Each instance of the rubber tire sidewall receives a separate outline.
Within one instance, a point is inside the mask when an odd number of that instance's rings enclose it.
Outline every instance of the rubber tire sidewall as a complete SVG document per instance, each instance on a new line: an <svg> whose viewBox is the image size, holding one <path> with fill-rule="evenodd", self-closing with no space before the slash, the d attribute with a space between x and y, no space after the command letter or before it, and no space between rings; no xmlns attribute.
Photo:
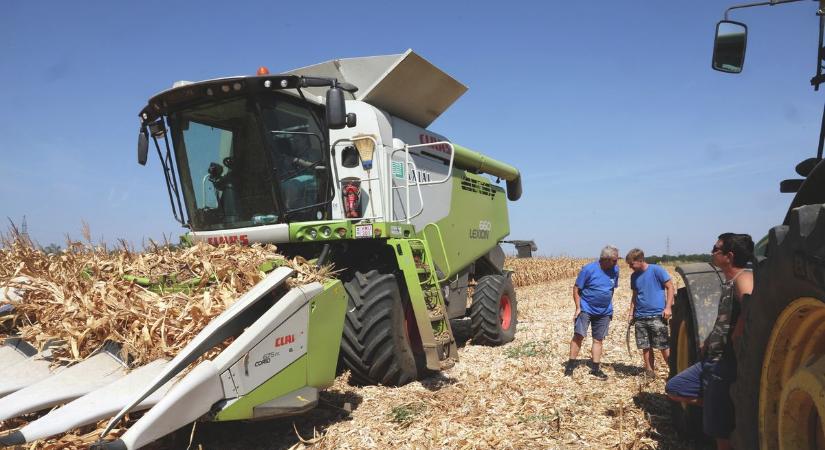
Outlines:
<svg viewBox="0 0 825 450"><path fill-rule="evenodd" d="M349 296L341 345L340 363L351 371L351 382L364 385L380 384L391 386L398 386L406 384L418 378L421 357L416 355L405 330L404 298L398 284L398 278L394 274L382 273L377 270L364 272L355 272L354 277L344 283Z"/></svg>
<svg viewBox="0 0 825 450"><path fill-rule="evenodd" d="M679 346L678 344L679 332L682 322L687 325L688 350L688 367L698 361L695 328L693 321L693 313L687 291L685 287L678 289L673 308L673 315L670 321L670 335L669 339L670 353L668 362L669 368L669 379L678 374L677 366ZM680 437L689 440L704 440L702 421L702 408L690 404L686 408L677 402L671 402L671 416L673 425Z"/></svg>
<svg viewBox="0 0 825 450"><path fill-rule="evenodd" d="M735 448L760 449L759 434L759 398L762 367L766 349L776 320L785 308L793 301L802 297L825 299L825 289L821 282L794 275L794 261L803 256L813 256L816 251L820 257L825 244L825 213L822 205L807 205L793 210L788 225L774 227L769 233L767 256L759 265L753 293L749 301L744 304L740 320L744 320L744 335L736 342L737 368L737 379L730 391L735 406L736 426L732 436ZM820 273L825 272L825 267L819 267Z"/></svg>
<svg viewBox="0 0 825 450"><path fill-rule="evenodd" d="M509 276L505 275L485 275L478 279L474 291L470 308L472 343L482 345L497 346L512 342L515 338L517 323L517 301L515 289ZM511 314L510 327L506 330L502 329L500 317L500 298L505 294L509 297Z"/></svg>

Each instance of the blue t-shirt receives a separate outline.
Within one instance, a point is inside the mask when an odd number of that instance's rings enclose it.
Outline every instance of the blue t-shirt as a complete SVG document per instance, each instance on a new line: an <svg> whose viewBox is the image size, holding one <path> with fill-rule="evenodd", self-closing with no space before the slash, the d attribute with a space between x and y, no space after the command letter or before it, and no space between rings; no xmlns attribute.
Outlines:
<svg viewBox="0 0 825 450"><path fill-rule="evenodd" d="M580 289L580 298L581 310L587 314L596 315L611 315L613 312L612 301L613 292L618 283L619 271L618 265L607 271L602 270L598 260L583 266L576 280L575 285Z"/></svg>
<svg viewBox="0 0 825 450"><path fill-rule="evenodd" d="M664 284L672 278L665 269L655 264L649 264L646 270L642 272L634 272L631 276L631 287L637 294L634 317L640 317L661 315L665 305L665 291Z"/></svg>

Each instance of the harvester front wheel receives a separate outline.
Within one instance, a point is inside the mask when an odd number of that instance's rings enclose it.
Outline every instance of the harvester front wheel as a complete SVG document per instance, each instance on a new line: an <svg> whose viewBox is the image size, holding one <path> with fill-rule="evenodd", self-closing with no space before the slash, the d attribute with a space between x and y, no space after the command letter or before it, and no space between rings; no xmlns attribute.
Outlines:
<svg viewBox="0 0 825 450"><path fill-rule="evenodd" d="M670 378L686 369L697 361L697 349L692 310L689 297L686 288L680 288L677 293L673 309L673 315L670 321L670 349L669 366ZM702 411L699 407L671 401L671 413L674 426L679 434L685 439L699 439L702 435Z"/></svg>
<svg viewBox="0 0 825 450"><path fill-rule="evenodd" d="M825 379L822 375L825 353L825 266L822 259L825 246L825 213L823 205L808 205L791 210L788 225L776 226L770 231L766 261L759 264L753 296L743 305L744 334L737 342L736 352L738 360L737 379L731 390L736 412L736 426L734 437L736 448L786 449L805 448L825 449L824 419L825 415Z"/></svg>
<svg viewBox="0 0 825 450"><path fill-rule="evenodd" d="M380 384L392 386L400 386L415 380L419 372L420 351L416 351L421 346L411 307L401 294L396 276L392 274L372 270L367 272L355 272L353 278L345 283L349 298L341 344L341 361L344 367L351 370L351 381L360 384Z"/></svg>
<svg viewBox="0 0 825 450"><path fill-rule="evenodd" d="M509 276L503 275L485 275L478 279L473 294L470 309L472 340L474 344L497 346L513 341L515 337L517 322L517 303L515 290Z"/></svg>

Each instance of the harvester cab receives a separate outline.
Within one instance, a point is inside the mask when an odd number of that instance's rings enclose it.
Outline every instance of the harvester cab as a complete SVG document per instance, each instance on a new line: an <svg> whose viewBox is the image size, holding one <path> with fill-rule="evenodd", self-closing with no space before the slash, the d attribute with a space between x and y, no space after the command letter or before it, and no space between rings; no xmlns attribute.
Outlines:
<svg viewBox="0 0 825 450"><path fill-rule="evenodd" d="M501 345L514 340L517 323L517 299L499 242L509 234L507 202L522 196L518 169L454 143L426 128L466 91L466 87L409 49L404 54L335 60L275 75L262 68L254 75L181 83L151 98L139 114L138 163L146 164L150 147L158 154L174 216L188 231L184 240L219 245L276 244L284 255L336 266L338 279L288 289L285 282L296 273L284 267L276 269L203 330L172 361L160 361L119 375L116 382L102 386L79 382L70 395L43 401L39 392L64 383L47 371L39 380L5 377L9 371L0 370L0 385L23 380L7 392L20 391L0 400L0 419L72 401L0 440L0 444L20 444L114 415L104 436L130 411L149 410L116 441L100 444L101 448L138 448L194 420L236 420L283 416L303 412L317 403L317 391L332 384L336 371L349 370L352 382L367 384L403 385L429 372L447 369L458 360L457 345L468 336L476 344ZM5 352L22 374L33 356L16 348ZM231 337L235 339L214 358L186 369L210 349ZM468 307L468 289L474 290Z"/></svg>
<svg viewBox="0 0 825 450"><path fill-rule="evenodd" d="M773 227L757 246L752 266L754 273L754 289L749 299L743 301L740 320L744 320L744 333L735 343L736 379L730 390L736 417L732 439L735 448L790 449L822 448L825 425L825 382L822 377L825 365L825 269L823 262L825 239L825 166L822 162L825 140L825 110L816 155L801 162L795 167L800 178L780 182L780 192L796 193L781 224ZM686 286L678 291L671 326L671 376L682 371L698 360L702 343L715 323L723 278L712 265L705 263L677 266ZM773 0L731 6L717 25L711 66L714 70L735 74L743 72L748 28L744 23L730 20L731 12L737 9L797 2L802 0ZM702 435L702 416L698 407L675 403L672 410L675 427L686 437L695 438ZM816 72L810 81L816 91L825 80L824 69L825 1L818 0L819 37Z"/></svg>

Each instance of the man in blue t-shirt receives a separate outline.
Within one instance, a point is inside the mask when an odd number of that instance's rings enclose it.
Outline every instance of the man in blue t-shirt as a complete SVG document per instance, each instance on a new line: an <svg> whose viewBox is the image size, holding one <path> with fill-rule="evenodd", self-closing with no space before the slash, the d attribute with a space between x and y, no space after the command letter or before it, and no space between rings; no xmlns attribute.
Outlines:
<svg viewBox="0 0 825 450"><path fill-rule="evenodd" d="M592 368L590 374L600 379L606 379L607 375L600 369L600 360L602 352L602 343L608 331L608 327L613 314L612 299L613 293L618 284L619 270L617 265L618 257L618 248L608 245L601 252L599 260L583 266L576 280L573 290L573 297L576 309L574 316L574 334L570 344L570 353L564 372L565 376L572 376L583 339L589 327L592 327Z"/></svg>
<svg viewBox="0 0 825 450"><path fill-rule="evenodd" d="M655 364L654 349L659 349L666 363L669 357L668 321L672 314L671 310L674 300L674 287L670 276L666 270L659 265L646 263L644 253L641 249L634 248L626 255L626 262L633 271L631 278L631 287L633 294L630 306L630 316L635 323L636 347L642 349L645 371L645 375L650 378L655 378Z"/></svg>

